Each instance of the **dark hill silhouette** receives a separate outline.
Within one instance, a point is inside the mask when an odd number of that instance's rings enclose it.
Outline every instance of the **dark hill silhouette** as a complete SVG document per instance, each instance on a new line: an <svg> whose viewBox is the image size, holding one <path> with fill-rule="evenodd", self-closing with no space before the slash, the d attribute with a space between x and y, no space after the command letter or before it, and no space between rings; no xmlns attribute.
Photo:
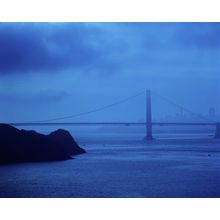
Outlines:
<svg viewBox="0 0 220 220"><path fill-rule="evenodd" d="M85 153L84 149L80 148L68 131L60 129L53 132L48 135L44 135L33 131L20 130L14 127L7 124L0 124L0 163L21 162L41 161L60 160L70 159L74 155Z"/></svg>

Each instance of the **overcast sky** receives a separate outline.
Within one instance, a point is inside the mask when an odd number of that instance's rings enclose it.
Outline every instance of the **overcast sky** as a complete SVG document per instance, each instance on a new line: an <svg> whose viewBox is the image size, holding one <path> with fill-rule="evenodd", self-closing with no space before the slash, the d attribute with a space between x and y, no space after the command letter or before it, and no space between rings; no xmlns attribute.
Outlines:
<svg viewBox="0 0 220 220"><path fill-rule="evenodd" d="M87 111L107 105L133 95L146 89L150 89L188 108L197 113L207 114L209 107L215 107L218 114L220 110L219 98L220 94L220 23L0 23L0 117L2 122L43 120ZM145 97L141 96L131 101L96 114L74 119L70 121L101 120L107 121L122 120L138 121L144 118ZM159 117L179 111L170 107L152 95L154 117Z"/></svg>

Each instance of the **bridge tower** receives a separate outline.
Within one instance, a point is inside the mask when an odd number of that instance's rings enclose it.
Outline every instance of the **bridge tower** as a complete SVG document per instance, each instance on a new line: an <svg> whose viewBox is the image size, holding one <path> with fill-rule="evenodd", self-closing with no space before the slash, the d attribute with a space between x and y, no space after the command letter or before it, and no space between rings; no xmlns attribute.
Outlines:
<svg viewBox="0 0 220 220"><path fill-rule="evenodd" d="M220 138L220 122L218 122L217 121L216 126L215 138Z"/></svg>
<svg viewBox="0 0 220 220"><path fill-rule="evenodd" d="M148 141L153 139L152 134L152 119L151 104L151 92L150 90L146 90L146 140L148 140Z"/></svg>

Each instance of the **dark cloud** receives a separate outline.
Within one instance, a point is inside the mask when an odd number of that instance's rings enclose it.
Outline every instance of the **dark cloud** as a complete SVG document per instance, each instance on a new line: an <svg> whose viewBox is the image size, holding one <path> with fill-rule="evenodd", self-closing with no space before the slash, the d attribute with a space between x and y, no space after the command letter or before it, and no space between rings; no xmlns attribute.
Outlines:
<svg viewBox="0 0 220 220"><path fill-rule="evenodd" d="M119 24L123 27L128 30L130 29L130 34L134 34L137 35L136 39L139 39L139 41L142 41L142 46L146 48L150 48L155 49L167 47L171 49L181 46L183 46L186 48L197 47L198 49L209 48L215 49L220 47L220 22L160 22L154 23L148 22L150 23L125 23ZM138 36L142 36L141 38Z"/></svg>
<svg viewBox="0 0 220 220"><path fill-rule="evenodd" d="M57 70L72 67L76 68L79 67L88 66L98 55L97 51L88 43L87 38L88 36L82 24L61 24L31 23L0 23L0 71L2 74L7 73L11 73L32 71L41 70L45 71L50 70Z"/></svg>
<svg viewBox="0 0 220 220"><path fill-rule="evenodd" d="M205 50L214 50L220 48L220 23L0 23L0 74L8 74L34 72L42 72L52 73L66 69L77 70L86 73L97 73L105 76L112 73L120 72L127 69L132 69L144 68L150 65L157 66L161 64L179 64L183 57L188 57L195 63L200 59L199 55L192 57L190 49Z"/></svg>

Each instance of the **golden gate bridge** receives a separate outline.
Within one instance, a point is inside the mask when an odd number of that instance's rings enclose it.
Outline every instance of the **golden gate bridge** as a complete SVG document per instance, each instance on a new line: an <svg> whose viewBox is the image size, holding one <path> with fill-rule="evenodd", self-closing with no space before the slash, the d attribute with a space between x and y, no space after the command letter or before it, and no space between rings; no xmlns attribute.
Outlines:
<svg viewBox="0 0 220 220"><path fill-rule="evenodd" d="M26 122L21 122L7 123L14 126L101 126L139 126L145 126L146 130L146 135L145 139L149 141L153 140L152 127L155 126L215 126L216 130L214 136L216 138L220 138L220 122L214 121L202 116L198 117L208 122L153 122L152 119L151 95L151 90L145 90L135 95L119 101L90 111L87 111L72 115L38 121ZM146 121L144 122L88 122L58 122L56 121L73 118L98 112L123 103L128 101L140 95L146 93ZM190 113L194 114L194 112L156 93L153 93L171 104L176 106L181 109Z"/></svg>

